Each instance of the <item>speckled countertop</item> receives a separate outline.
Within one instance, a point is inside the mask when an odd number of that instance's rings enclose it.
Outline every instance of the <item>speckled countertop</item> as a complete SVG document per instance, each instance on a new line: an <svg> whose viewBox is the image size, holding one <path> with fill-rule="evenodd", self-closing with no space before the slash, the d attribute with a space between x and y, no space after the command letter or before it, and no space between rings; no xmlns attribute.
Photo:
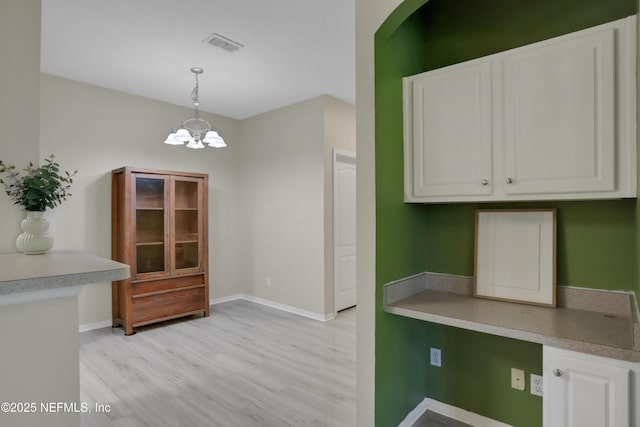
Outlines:
<svg viewBox="0 0 640 427"><path fill-rule="evenodd" d="M475 298L472 295L472 278L424 273L385 285L385 311L394 314L466 329L588 353L630 361L640 361L640 335L635 297L626 293L586 290L558 287L558 308L552 308Z"/></svg>
<svg viewBox="0 0 640 427"><path fill-rule="evenodd" d="M128 265L93 255L77 252L59 252L53 251L46 254L35 255L13 254L0 254L0 300L18 296L23 297L21 294L42 292L94 283L109 282L126 278L130 275L130 269Z"/></svg>

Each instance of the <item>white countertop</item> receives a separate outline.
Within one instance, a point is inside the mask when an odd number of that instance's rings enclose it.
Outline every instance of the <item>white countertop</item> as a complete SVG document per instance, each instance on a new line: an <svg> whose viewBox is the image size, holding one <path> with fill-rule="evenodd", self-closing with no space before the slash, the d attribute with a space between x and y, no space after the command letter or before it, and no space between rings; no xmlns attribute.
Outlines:
<svg viewBox="0 0 640 427"><path fill-rule="evenodd" d="M0 305L11 304L52 297L65 292L65 289L75 288L86 284L108 282L125 279L130 276L130 266L94 255L77 252L53 251L45 254L33 255L27 255L19 253L7 254L0 254Z"/></svg>

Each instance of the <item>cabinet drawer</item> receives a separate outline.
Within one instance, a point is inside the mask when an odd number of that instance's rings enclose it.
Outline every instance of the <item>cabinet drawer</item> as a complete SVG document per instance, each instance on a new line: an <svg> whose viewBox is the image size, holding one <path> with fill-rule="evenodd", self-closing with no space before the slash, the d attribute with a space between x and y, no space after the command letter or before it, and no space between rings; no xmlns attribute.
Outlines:
<svg viewBox="0 0 640 427"><path fill-rule="evenodd" d="M133 298L133 321L134 325L138 325L171 318L178 317L185 314L205 310L207 302L205 296L205 287L199 287L182 290L177 290L148 296L144 296Z"/></svg>
<svg viewBox="0 0 640 427"><path fill-rule="evenodd" d="M204 274L198 274L200 275L175 277L174 278L151 281L132 283L132 294L134 297L151 293L162 292L168 291L181 288L204 284Z"/></svg>

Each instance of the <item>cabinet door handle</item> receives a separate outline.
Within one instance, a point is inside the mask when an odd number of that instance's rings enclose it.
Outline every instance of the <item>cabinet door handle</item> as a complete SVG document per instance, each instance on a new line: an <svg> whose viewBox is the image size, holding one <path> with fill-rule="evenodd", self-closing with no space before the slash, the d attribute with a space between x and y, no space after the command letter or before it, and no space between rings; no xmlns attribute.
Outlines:
<svg viewBox="0 0 640 427"><path fill-rule="evenodd" d="M506 182L507 184L511 184L513 183L513 179L509 177L506 178Z"/></svg>
<svg viewBox="0 0 640 427"><path fill-rule="evenodd" d="M558 377L562 376L562 372L561 370L556 368L556 369L553 370L553 372L554 376Z"/></svg>
<svg viewBox="0 0 640 427"><path fill-rule="evenodd" d="M481 182L482 185L484 186L488 185L489 181L487 179L483 179Z"/></svg>

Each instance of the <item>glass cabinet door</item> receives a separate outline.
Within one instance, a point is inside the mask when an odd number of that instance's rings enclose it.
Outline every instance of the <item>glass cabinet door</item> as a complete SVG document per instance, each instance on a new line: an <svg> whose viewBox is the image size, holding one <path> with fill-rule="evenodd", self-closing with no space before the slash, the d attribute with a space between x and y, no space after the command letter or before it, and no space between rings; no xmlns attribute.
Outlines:
<svg viewBox="0 0 640 427"><path fill-rule="evenodd" d="M193 269L199 270L200 266L201 215L199 202L201 198L200 193L201 184L200 180L185 178L175 177L174 182L174 256L176 270Z"/></svg>
<svg viewBox="0 0 640 427"><path fill-rule="evenodd" d="M165 178L151 175L135 175L135 214L136 272L138 276L143 275L149 277L162 275L167 271L166 225L166 185Z"/></svg>

